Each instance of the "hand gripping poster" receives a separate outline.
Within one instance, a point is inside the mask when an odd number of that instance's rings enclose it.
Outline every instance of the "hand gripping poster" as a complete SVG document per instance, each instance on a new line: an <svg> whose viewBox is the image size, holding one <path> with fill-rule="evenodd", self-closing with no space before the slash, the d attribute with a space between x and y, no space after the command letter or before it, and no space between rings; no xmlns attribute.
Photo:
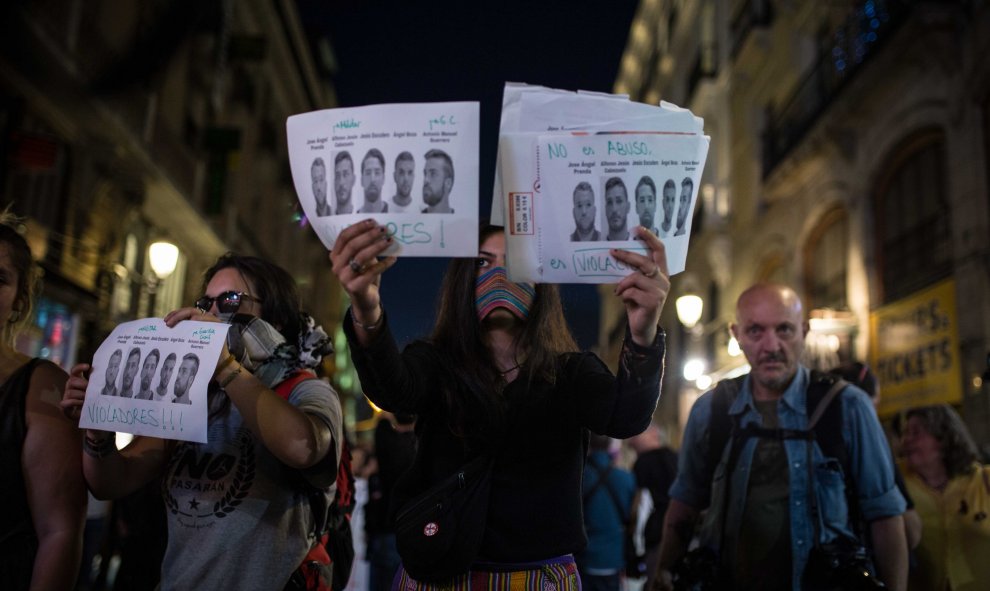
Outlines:
<svg viewBox="0 0 990 591"><path fill-rule="evenodd" d="M205 443L207 439L207 398L208 386L223 349L229 325L224 323L184 321L169 329L160 318L148 318L119 324L100 346L94 357L79 424L83 428L102 430Z"/></svg>
<svg viewBox="0 0 990 591"><path fill-rule="evenodd" d="M608 253L612 247L646 253L642 243L635 239L633 228L641 224L664 242L670 275L684 271L693 215L710 139L696 132L609 132L601 131L546 134L507 134L502 137L500 149L506 217L507 271L511 280L545 283L616 283L632 271Z"/></svg>
<svg viewBox="0 0 990 591"><path fill-rule="evenodd" d="M396 246L385 254L401 256L477 256L479 161L479 104L475 102L392 104L322 110L290 116L286 122L291 171L299 201L311 226L328 249L332 249L337 236L345 227L371 217L386 227Z"/></svg>

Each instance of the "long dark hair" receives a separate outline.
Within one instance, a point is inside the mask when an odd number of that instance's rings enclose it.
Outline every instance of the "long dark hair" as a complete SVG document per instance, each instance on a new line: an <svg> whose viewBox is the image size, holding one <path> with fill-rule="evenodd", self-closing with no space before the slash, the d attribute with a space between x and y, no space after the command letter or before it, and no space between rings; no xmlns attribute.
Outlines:
<svg viewBox="0 0 990 591"><path fill-rule="evenodd" d="M451 260L443 281L434 330L429 340L448 358L453 379L444 388L445 400L453 422L452 429L471 438L487 436L500 427L504 412L500 392L506 385L485 342L482 326L477 317L475 298L477 259L459 258ZM519 378L531 382L536 379L543 379L552 383L556 380L557 358L563 353L577 351L577 346L567 325L557 287L550 284L537 284L534 299L526 322L515 343L521 364ZM479 237L481 242L504 229L486 224L481 227ZM467 388L457 388L458 382Z"/></svg>
<svg viewBox="0 0 990 591"><path fill-rule="evenodd" d="M6 210L0 213L0 244L7 245L11 264L17 274L17 285L12 310L18 316L12 321L4 322L0 334L5 343L11 344L13 338L22 327L27 324L30 320L37 283L38 273L31 251L25 239L16 229L17 219Z"/></svg>
<svg viewBox="0 0 990 591"><path fill-rule="evenodd" d="M289 273L277 265L259 257L237 254L228 252L220 257L204 274L203 285L204 289L217 272L226 268L234 268L251 283L256 293L249 294L261 300L261 318L278 329L290 345L297 346L300 329L300 321L301 301L295 281Z"/></svg>
<svg viewBox="0 0 990 591"><path fill-rule="evenodd" d="M949 478L970 473L973 468L973 462L977 461L979 457L976 446L962 420L953 408L946 404L935 405L915 408L908 410L905 417L905 421L916 416L925 429L939 442L942 453L943 462Z"/></svg>

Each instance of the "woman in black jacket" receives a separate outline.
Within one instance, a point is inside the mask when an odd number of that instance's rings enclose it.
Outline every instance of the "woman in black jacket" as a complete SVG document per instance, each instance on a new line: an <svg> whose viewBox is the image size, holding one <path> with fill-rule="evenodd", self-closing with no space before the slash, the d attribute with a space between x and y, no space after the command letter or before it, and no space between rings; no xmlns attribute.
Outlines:
<svg viewBox="0 0 990 591"><path fill-rule="evenodd" d="M418 415L419 450L413 467L395 487L393 509L459 470L465 463L482 454L494 458L486 524L478 553L469 571L444 579L420 570L419 581L411 578L407 556L392 588L425 589L439 585L500 590L521 579L529 589L579 589L572 553L585 546L581 516L581 477L587 431L624 439L643 431L649 423L659 397L664 336L657 324L670 285L662 242L643 228L635 229L649 255L613 249L611 255L632 270L614 289L626 307L628 325L616 377L593 353L579 352L565 322L557 288L547 284L516 284L507 280L505 270L505 238L501 227L484 226L478 259L453 259L445 277L433 335L399 352L388 326L379 293L380 275L395 262L394 256L379 258L392 242L384 227L368 219L341 232L330 255L335 273L352 300L344 326L365 394L383 409Z"/></svg>

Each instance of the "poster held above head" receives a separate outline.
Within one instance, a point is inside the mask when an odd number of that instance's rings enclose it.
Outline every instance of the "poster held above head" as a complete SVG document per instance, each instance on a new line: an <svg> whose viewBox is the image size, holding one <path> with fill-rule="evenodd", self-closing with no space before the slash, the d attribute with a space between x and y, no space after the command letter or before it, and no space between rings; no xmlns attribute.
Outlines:
<svg viewBox="0 0 990 591"><path fill-rule="evenodd" d="M387 255L460 257L477 255L479 152L479 104L475 102L392 104L322 110L290 116L286 122L290 164L299 202L311 226L327 248L331 249L342 229L370 217L385 226L395 245Z"/></svg>
<svg viewBox="0 0 990 591"><path fill-rule="evenodd" d="M609 253L614 248L645 252L641 242L637 242L635 226L642 226L663 240L671 276L685 269L692 216L697 200L710 139L703 132L703 121L687 110L668 103L653 106L629 101L628 97L513 85L506 87L491 217L505 227L507 271L511 280L541 283L616 283L633 271Z"/></svg>

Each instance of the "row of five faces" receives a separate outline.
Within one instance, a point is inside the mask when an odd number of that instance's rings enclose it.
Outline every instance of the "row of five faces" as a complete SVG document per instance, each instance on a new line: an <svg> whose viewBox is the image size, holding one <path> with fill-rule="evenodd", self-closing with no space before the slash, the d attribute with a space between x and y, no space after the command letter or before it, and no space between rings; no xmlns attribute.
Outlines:
<svg viewBox="0 0 990 591"><path fill-rule="evenodd" d="M693 191L693 182L688 176L682 180L675 227L674 222L675 202L677 198L677 187L674 179L668 179L663 186L663 221L656 227L656 185L650 176L642 176L635 187L635 208L639 224L662 238L684 235ZM605 184L605 211L608 228L607 240L628 240L630 236L628 226L628 215L630 207L626 185L620 177L610 177ZM576 228L572 236L572 241L601 241L600 233L594 227L597 212L594 191L588 182L580 182L573 191L573 214Z"/></svg>

